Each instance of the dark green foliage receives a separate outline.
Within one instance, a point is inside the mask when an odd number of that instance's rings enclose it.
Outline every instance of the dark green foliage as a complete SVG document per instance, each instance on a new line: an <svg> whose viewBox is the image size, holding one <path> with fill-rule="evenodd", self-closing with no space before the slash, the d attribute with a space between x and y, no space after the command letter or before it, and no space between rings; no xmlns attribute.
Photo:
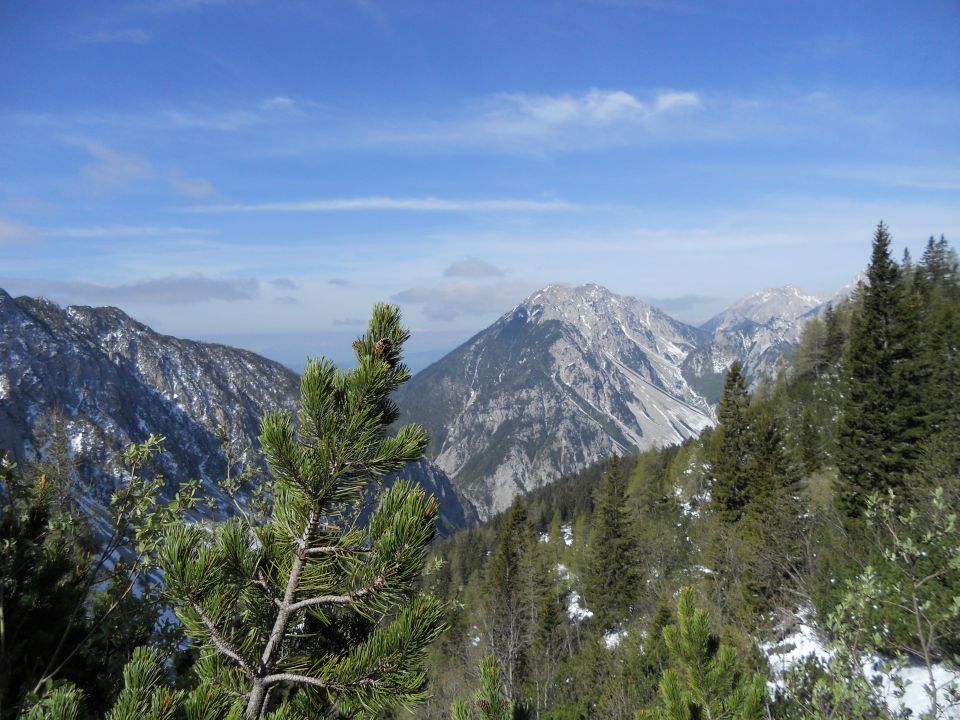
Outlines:
<svg viewBox="0 0 960 720"><path fill-rule="evenodd" d="M451 716L452 720L512 720L514 716L513 705L509 699L503 695L501 688L500 669L495 659L491 657L482 658L479 664L480 684L473 696L471 704L463 700L456 700L451 709Z"/></svg>
<svg viewBox="0 0 960 720"><path fill-rule="evenodd" d="M523 677L528 670L530 650L534 640L539 597L536 579L536 536L525 501L518 498L507 512L499 536L499 541L486 568L484 585L485 599L484 607L485 627L491 649L502 671L504 688L509 698L518 697Z"/></svg>
<svg viewBox="0 0 960 720"><path fill-rule="evenodd" d="M712 501L715 512L726 521L734 522L740 519L749 501L750 481L748 466L750 456L747 411L749 400L740 363L735 360L727 374L723 395L718 408L718 425L713 436L713 448L711 459L715 480L711 492Z"/></svg>
<svg viewBox="0 0 960 720"><path fill-rule="evenodd" d="M584 570L584 597L599 623L607 628L612 628L625 619L635 605L644 579L638 555L638 539L634 522L626 505L626 483L619 458L614 455L597 491L592 526L589 535L587 561Z"/></svg>
<svg viewBox="0 0 960 720"><path fill-rule="evenodd" d="M299 423L284 413L274 413L262 421L261 445L273 475L268 494L275 503L263 525L235 518L208 528L173 523L167 528L160 557L169 595L189 637L199 649L197 697L206 698L204 708L225 706L251 720L276 710L286 717L312 717L329 713L379 712L400 705L414 705L426 698L425 651L442 629L443 607L434 597L416 590L428 544L434 533L438 504L418 487L399 481L375 496L376 506L366 515L368 488L420 457L428 441L421 427L408 424L389 436L385 432L399 414L389 395L410 376L400 357L407 336L396 307L376 305L367 334L354 343L358 366L345 374L326 361L310 361L302 378Z"/></svg>
<svg viewBox="0 0 960 720"><path fill-rule="evenodd" d="M27 695L43 677L52 658L62 643L74 648L86 634L82 626L68 627L66 622L87 597L86 549L91 541L87 528L79 528L60 514L55 502L60 495L42 474L36 481L20 478L10 465L4 471L0 512L0 672L0 717L12 717Z"/></svg>
<svg viewBox="0 0 960 720"><path fill-rule="evenodd" d="M89 524L72 499L72 482L67 453L61 452L63 428L54 419L47 446L52 451L22 474L0 457L3 472L0 476L0 718L15 717L23 704L62 681L69 681L88 696L88 710L98 714L108 708L119 689L121 671L136 646L161 639L155 633L158 611L150 602L150 588L141 586L141 598L131 593L139 571L126 562L106 563L122 542L122 535L128 528L130 508L117 501L112 521L116 531L100 548ZM121 497L130 498L141 487L138 477L132 477Z"/></svg>
<svg viewBox="0 0 960 720"><path fill-rule="evenodd" d="M844 364L845 391L839 427L840 449L838 460L841 484L840 503L848 517L855 518L862 514L867 496L873 492L892 490L902 497L906 496L905 480L916 467L925 426L919 361L918 312L914 297L906 292L900 270L890 256L890 235L882 222L876 230L866 284L862 289L861 309L854 317Z"/></svg>
<svg viewBox="0 0 960 720"><path fill-rule="evenodd" d="M652 715L663 720L760 720L764 715L766 696L765 678L761 675L746 672L734 649L721 643L719 637L712 632L710 617L706 611L697 608L693 589L685 588L680 593L677 610L678 623L665 628L663 634L670 658L670 667L664 674L660 684L660 706Z"/></svg>

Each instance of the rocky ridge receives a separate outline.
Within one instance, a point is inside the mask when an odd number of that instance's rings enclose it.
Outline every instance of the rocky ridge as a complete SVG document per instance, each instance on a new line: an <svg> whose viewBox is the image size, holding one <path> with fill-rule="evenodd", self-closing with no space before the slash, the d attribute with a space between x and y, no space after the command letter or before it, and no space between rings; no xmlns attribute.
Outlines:
<svg viewBox="0 0 960 720"><path fill-rule="evenodd" d="M825 307L825 299L805 293L795 286L789 285L782 288L768 288L752 294L738 301L699 327L710 339L684 360L683 373L692 386L712 403L717 403L721 393L724 374L735 359L741 362L753 390L763 378L774 377L782 361L798 344L803 327L815 309Z"/></svg>
<svg viewBox="0 0 960 720"><path fill-rule="evenodd" d="M224 474L225 465L215 429L222 423L241 443L256 447L260 419L265 412L278 408L295 412L298 405L299 377L282 365L245 350L160 335L116 308L60 307L47 300L12 296L0 289L0 445L20 461L35 457L39 438L53 410L63 410L71 457L75 465L80 495L93 512L104 507L123 475L118 453L130 443L142 441L151 434L163 434L167 451L157 461L171 492L186 479L199 478L208 494L219 496L215 481ZM426 462L410 466L404 474L422 483L441 500L442 525L448 529L466 526L475 519L441 471Z"/></svg>

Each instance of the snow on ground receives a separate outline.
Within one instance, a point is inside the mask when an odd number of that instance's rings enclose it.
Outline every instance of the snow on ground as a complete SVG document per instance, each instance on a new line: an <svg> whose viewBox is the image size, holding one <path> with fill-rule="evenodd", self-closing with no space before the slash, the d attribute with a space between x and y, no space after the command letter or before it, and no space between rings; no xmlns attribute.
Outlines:
<svg viewBox="0 0 960 720"><path fill-rule="evenodd" d="M594 613L587 608L581 605L582 599L579 593L575 591L571 591L568 598L567 615L574 621L582 621L593 617ZM570 581L572 578L570 571L562 564L558 563L556 567L561 580Z"/></svg>
<svg viewBox="0 0 960 720"><path fill-rule="evenodd" d="M573 533L571 525L563 525L561 528L561 533L565 546L570 547L573 543ZM545 543L549 543L551 540L549 533L545 532L542 532L538 534L540 542Z"/></svg>
<svg viewBox="0 0 960 720"><path fill-rule="evenodd" d="M833 652L820 637L809 618L809 612L800 612L796 629L780 641L761 644L761 649L767 657L773 672L772 688L779 686L784 673L795 664L812 655L824 664L832 658ZM912 711L912 717L917 717L929 710L930 702L925 686L929 681L927 667L913 662L898 670L896 675L905 685L903 697L897 697L896 684L893 677L885 678L883 684L884 692L888 706L893 712L904 708ZM938 663L934 668L934 677L938 690L938 699L942 703L947 699L946 686L954 682L960 689L960 671ZM863 660L864 671L869 675L874 675L879 658L867 656ZM939 717L960 720L960 707L952 707Z"/></svg>
<svg viewBox="0 0 960 720"><path fill-rule="evenodd" d="M603 641L606 648L610 650L617 648L620 644L622 640L628 636L628 632L624 629L619 631L610 631L605 633L603 637Z"/></svg>
<svg viewBox="0 0 960 720"><path fill-rule="evenodd" d="M576 621L582 621L593 617L594 613L581 605L581 597L576 591L570 592L567 611L569 617Z"/></svg>

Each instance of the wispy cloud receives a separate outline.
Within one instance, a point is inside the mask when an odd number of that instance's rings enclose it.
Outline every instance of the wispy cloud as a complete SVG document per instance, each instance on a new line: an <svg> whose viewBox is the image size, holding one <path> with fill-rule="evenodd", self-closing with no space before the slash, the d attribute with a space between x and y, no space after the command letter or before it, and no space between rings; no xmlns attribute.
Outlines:
<svg viewBox="0 0 960 720"><path fill-rule="evenodd" d="M137 154L120 152L89 139L78 138L70 141L71 144L81 149L91 157L92 161L84 165L81 170L82 190L87 193L99 195L125 191L142 181L150 178L153 174L153 168L147 160Z"/></svg>
<svg viewBox="0 0 960 720"><path fill-rule="evenodd" d="M142 29L138 28L122 28L124 29L106 30L90 33L81 37L80 42L84 44L120 44L145 45L150 42L150 37L148 33Z"/></svg>
<svg viewBox="0 0 960 720"><path fill-rule="evenodd" d="M255 299L259 296L259 281L250 278L228 279L211 278L201 275L184 276L149 279L132 283L111 285L77 281L62 281L32 278L0 277L0 285L16 293L43 295L66 302L82 302L120 304L130 303L158 305L174 305L191 304L212 301L239 301Z"/></svg>
<svg viewBox="0 0 960 720"><path fill-rule="evenodd" d="M949 166L922 166L870 165L858 166L851 165L825 168L822 174L842 179L858 181L867 184L922 190L949 191L960 191L960 173L955 165Z"/></svg>
<svg viewBox="0 0 960 720"><path fill-rule="evenodd" d="M454 262L444 270L444 275L448 277L499 277L505 274L503 270L479 258L472 257L464 260Z"/></svg>
<svg viewBox="0 0 960 720"><path fill-rule="evenodd" d="M351 282L343 278L333 278L328 280L328 284L337 287L351 287Z"/></svg>
<svg viewBox="0 0 960 720"><path fill-rule="evenodd" d="M297 289L297 284L288 278L281 277L270 280L269 283L275 288L288 291Z"/></svg>
<svg viewBox="0 0 960 720"><path fill-rule="evenodd" d="M274 127L300 121L315 122L316 118L311 117L310 113L320 107L317 103L307 100L300 100L278 94L261 100L224 107L208 106L202 105L162 110L152 121L156 124L182 130L208 130L224 132L236 132L253 129L259 126Z"/></svg>
<svg viewBox="0 0 960 720"><path fill-rule="evenodd" d="M320 199L311 200L203 205L194 205L181 208L184 212L203 214L252 213L309 213L363 211L446 212L469 212L486 213L509 212L561 212L579 209L578 205L562 201L515 199L448 199L435 197L401 198L381 196Z"/></svg>
<svg viewBox="0 0 960 720"><path fill-rule="evenodd" d="M392 299L398 302L421 306L424 315L430 319L448 321L464 316L484 315L499 312L519 300L532 289L528 284L516 282L489 284L481 284L469 282L459 282L435 286L427 286L410 288L395 294Z"/></svg>
<svg viewBox="0 0 960 720"><path fill-rule="evenodd" d="M16 245L33 242L39 238L40 234L33 228L21 222L0 216L0 247L5 246Z"/></svg>
<svg viewBox="0 0 960 720"><path fill-rule="evenodd" d="M411 143L418 146L465 146L499 151L540 152L548 150L570 150L631 144L663 137L676 129L676 122L707 108L707 102L699 93L692 91L663 90L644 97L620 89L608 90L594 88L582 93L549 95L518 92L494 94L468 104L462 112L445 120L391 128L369 134L372 143Z"/></svg>
<svg viewBox="0 0 960 720"><path fill-rule="evenodd" d="M184 177L178 174L172 173L168 180L171 187L176 193L182 196L196 199L200 199L216 197L218 193L212 183L202 178L194 178Z"/></svg>
<svg viewBox="0 0 960 720"><path fill-rule="evenodd" d="M503 129L519 132L537 132L549 127L572 126L605 127L621 123L629 124L646 121L660 114L684 108L699 108L704 105L698 93L669 91L657 93L649 101L643 101L623 90L604 91L596 88L580 95L531 95L523 93L508 93L493 97L484 119L488 122L501 122Z"/></svg>
<svg viewBox="0 0 960 720"><path fill-rule="evenodd" d="M210 230L186 227L128 226L130 225L113 225L109 226L77 227L59 227L44 229L43 234L49 237L62 238L122 238L192 236L210 234Z"/></svg>

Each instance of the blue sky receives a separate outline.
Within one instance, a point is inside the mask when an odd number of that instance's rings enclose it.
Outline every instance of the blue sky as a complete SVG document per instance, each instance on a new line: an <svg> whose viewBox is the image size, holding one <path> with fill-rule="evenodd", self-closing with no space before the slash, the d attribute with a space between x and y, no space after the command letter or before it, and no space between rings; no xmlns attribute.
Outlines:
<svg viewBox="0 0 960 720"><path fill-rule="evenodd" d="M414 332L412 360L419 365L480 330L531 292L550 282L595 282L654 302L683 320L698 323L744 293L792 282L810 292L827 293L847 283L866 261L872 229L883 218L900 244L918 249L930 234L960 234L960 3L945 2L725 2L598 0L539 2L384 0L161 0L57 2L10 0L0 6L0 286L14 294L42 294L63 303L114 304L164 333L240 344L297 367L308 354L344 359L375 300L399 301Z"/></svg>

